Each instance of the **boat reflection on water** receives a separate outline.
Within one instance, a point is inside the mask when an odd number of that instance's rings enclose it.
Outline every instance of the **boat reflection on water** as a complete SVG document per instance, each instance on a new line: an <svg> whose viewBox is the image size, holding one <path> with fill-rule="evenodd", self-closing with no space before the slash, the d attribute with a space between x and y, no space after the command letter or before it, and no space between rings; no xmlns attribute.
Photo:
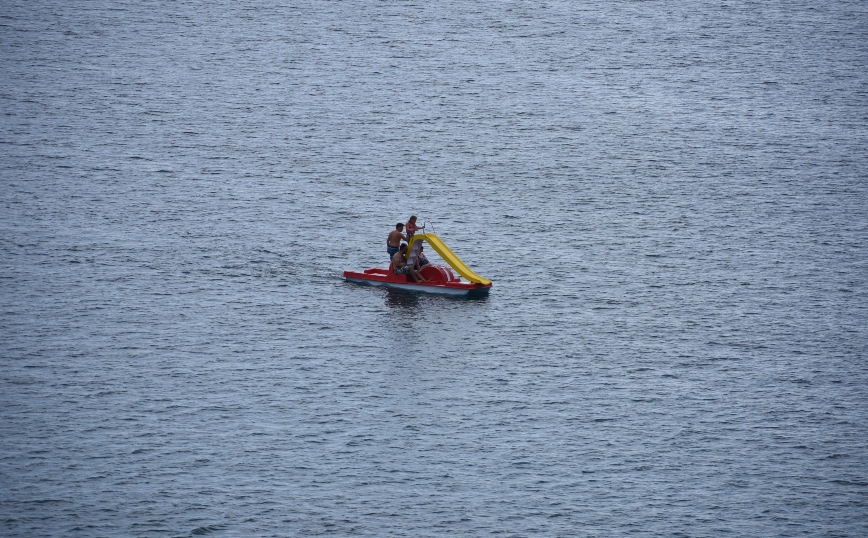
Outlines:
<svg viewBox="0 0 868 538"><path fill-rule="evenodd" d="M421 294L411 291L392 288L382 288L385 293L385 304L391 307L412 309L417 311L420 306L428 306L445 303L466 302L478 303L488 301L489 295L473 296L448 296Z"/></svg>
<svg viewBox="0 0 868 538"><path fill-rule="evenodd" d="M391 288L385 288L386 293L385 300L385 304L390 307L407 308L417 308L420 303L420 295L413 292Z"/></svg>

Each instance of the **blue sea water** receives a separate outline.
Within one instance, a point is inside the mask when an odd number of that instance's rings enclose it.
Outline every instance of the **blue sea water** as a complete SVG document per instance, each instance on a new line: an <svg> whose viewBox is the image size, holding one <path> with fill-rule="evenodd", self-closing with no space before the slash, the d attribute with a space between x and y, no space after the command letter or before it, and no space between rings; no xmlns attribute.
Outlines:
<svg viewBox="0 0 868 538"><path fill-rule="evenodd" d="M858 1L685 2L641 1L462 2L84 1L4 1L0 25L0 536L865 536L868 527L868 4ZM345 284L341 272L385 265L385 234L416 213L474 270L495 282L489 298L459 301Z"/></svg>

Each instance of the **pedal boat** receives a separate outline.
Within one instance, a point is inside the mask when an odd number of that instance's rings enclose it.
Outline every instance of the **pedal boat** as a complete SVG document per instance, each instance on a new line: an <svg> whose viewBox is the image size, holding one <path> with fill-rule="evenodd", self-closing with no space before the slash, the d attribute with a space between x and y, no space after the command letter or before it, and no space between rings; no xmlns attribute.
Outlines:
<svg viewBox="0 0 868 538"><path fill-rule="evenodd" d="M346 281L365 285L380 286L418 292L473 297L487 295L492 286L491 281L476 274L459 259L439 237L432 233L417 233L408 242L408 264L414 263L423 242L428 243L450 267L430 264L424 267L418 274L428 282L415 282L410 275L394 273L392 264L387 268L370 268L362 272L346 271L342 274ZM465 281L454 274L456 273L467 280Z"/></svg>

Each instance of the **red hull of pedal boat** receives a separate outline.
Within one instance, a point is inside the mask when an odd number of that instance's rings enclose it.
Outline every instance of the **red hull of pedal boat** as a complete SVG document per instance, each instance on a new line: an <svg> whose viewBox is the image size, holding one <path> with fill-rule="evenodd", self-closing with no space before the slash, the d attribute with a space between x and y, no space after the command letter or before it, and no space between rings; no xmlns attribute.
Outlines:
<svg viewBox="0 0 868 538"><path fill-rule="evenodd" d="M454 275L449 267L429 265L423 268L419 274L429 282L416 283L409 275L393 273L391 266L387 269L383 268L375 268L367 269L362 272L346 271L342 274L347 281L361 284L387 287L419 292L463 296L473 296L486 295L492 286L491 284L479 284L463 281Z"/></svg>

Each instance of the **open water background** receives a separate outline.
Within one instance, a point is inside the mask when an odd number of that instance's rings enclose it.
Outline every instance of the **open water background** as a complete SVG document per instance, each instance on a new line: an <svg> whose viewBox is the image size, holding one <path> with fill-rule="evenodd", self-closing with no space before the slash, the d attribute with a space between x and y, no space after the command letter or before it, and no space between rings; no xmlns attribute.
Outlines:
<svg viewBox="0 0 868 538"><path fill-rule="evenodd" d="M0 12L0 531L2 536L693 536L865 536L868 532L868 4L861 1L320 2L6 1ZM473 269L495 281L490 298L474 301L411 295L345 284L340 272L385 264L384 236L413 212L419 214Z"/></svg>

